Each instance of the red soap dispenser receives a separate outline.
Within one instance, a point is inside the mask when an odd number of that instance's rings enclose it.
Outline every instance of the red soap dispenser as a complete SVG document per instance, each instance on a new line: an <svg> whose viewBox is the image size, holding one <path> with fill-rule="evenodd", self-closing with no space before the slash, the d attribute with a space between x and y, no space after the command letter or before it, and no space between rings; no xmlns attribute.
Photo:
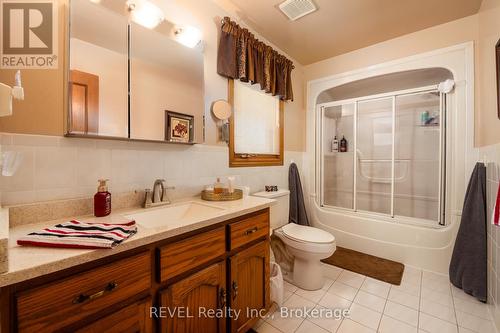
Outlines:
<svg viewBox="0 0 500 333"><path fill-rule="evenodd" d="M109 215L111 212L111 194L108 190L107 183L108 179L100 179L99 181L98 192L94 196L94 215L97 217L101 217Z"/></svg>

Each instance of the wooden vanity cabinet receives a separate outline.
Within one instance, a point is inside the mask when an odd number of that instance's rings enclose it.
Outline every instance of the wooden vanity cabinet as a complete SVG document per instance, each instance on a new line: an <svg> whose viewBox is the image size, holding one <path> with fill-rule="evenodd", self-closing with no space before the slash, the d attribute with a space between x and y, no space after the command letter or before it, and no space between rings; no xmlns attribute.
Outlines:
<svg viewBox="0 0 500 333"><path fill-rule="evenodd" d="M241 220L227 225L229 242L229 250L232 250L240 248L245 245L256 240L268 237L270 232L269 217L264 211L262 213L244 218Z"/></svg>
<svg viewBox="0 0 500 333"><path fill-rule="evenodd" d="M269 208L185 234L163 240L92 262L0 288L1 332L100 332L123 332L214 333L247 332L270 306L269 259ZM241 310L238 319L227 315Z"/></svg>
<svg viewBox="0 0 500 333"><path fill-rule="evenodd" d="M75 324L89 316L95 315L112 306L120 305L137 295L151 290L151 257L148 251L115 261L74 275L41 285L41 286L16 293L17 327L18 332L52 332L65 329L65 327Z"/></svg>
<svg viewBox="0 0 500 333"><path fill-rule="evenodd" d="M193 332L218 333L226 332L226 318L208 314L207 310L219 311L219 313L225 311L227 294L226 291L226 263L222 261L201 270L180 281L168 286L166 290L160 292L160 304L162 313L161 318L161 332L176 333L189 333Z"/></svg>
<svg viewBox="0 0 500 333"><path fill-rule="evenodd" d="M226 251L225 240L225 231L223 226L215 229L159 247L158 251L159 263L160 267L159 272L159 278L160 282L165 282L183 273L205 264L224 255Z"/></svg>
<svg viewBox="0 0 500 333"><path fill-rule="evenodd" d="M130 305L94 322L74 331L76 333L114 333L118 332L123 333L153 333L153 322L150 317L150 310L152 305L151 298L150 297L139 301Z"/></svg>
<svg viewBox="0 0 500 333"><path fill-rule="evenodd" d="M232 319L231 332L233 333L246 332L253 327L259 317L264 315L264 311L268 309L270 305L270 292L269 288L270 272L270 249L268 241L262 241L254 245L237 253L229 258L230 266L230 281L231 309L239 312L239 316Z"/></svg>
<svg viewBox="0 0 500 333"><path fill-rule="evenodd" d="M160 306L165 308L190 309L190 314L194 318L184 318L187 313L169 314L161 320L161 333L179 333L204 332L208 333L247 332L270 307L270 276L269 211L268 209L236 219L225 226L226 234L227 251L224 260L201 270L183 279L168 286L161 294ZM217 238L217 229L215 229L212 236L193 236L192 240L199 239L204 247L200 248L197 252L206 252L208 248L212 248L211 253L217 253L218 248L208 240ZM196 243L187 239L170 245L171 249L183 248L185 244L189 244L196 249ZM199 312L200 308L213 310L215 316L222 314L222 318L205 318L209 311ZM173 262L177 262L175 253L180 251L173 250L171 256ZM168 266L169 260L160 260L160 262ZM165 258L167 254L161 254L161 259ZM183 270L177 270L176 274L181 274ZM198 257L198 262L204 263L202 259ZM238 317L234 316L234 312L238 312ZM196 251L191 255L197 257ZM161 267L161 272L166 271ZM166 253L163 249L160 253Z"/></svg>

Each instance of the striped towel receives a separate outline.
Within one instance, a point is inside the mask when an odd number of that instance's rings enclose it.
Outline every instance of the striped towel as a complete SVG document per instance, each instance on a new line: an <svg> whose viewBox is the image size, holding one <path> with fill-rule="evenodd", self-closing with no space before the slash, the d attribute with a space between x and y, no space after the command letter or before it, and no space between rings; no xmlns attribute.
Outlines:
<svg viewBox="0 0 500 333"><path fill-rule="evenodd" d="M111 248L121 243L137 232L137 228L134 221L130 221L122 224L96 223L88 223L75 220L63 223L35 232L33 232L17 240L18 245L67 248L83 248L88 249Z"/></svg>

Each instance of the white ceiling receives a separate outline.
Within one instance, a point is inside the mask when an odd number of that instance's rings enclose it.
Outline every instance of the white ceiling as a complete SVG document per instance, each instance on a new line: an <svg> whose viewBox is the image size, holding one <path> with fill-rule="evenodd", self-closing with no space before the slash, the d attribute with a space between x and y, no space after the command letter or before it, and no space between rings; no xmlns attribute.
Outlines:
<svg viewBox="0 0 500 333"><path fill-rule="evenodd" d="M229 1L234 7L239 17L249 26L303 65L315 62L400 36L477 13L482 0L313 0L320 10L294 21L289 21L284 14L279 11L278 6L284 0L216 0L216 2Z"/></svg>

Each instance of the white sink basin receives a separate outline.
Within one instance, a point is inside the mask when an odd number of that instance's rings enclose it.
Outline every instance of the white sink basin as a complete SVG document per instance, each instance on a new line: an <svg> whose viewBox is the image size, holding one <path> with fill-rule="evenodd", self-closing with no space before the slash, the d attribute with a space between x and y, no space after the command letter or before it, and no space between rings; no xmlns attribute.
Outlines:
<svg viewBox="0 0 500 333"><path fill-rule="evenodd" d="M177 227L193 223L214 217L218 215L224 211L224 208L196 202L183 202L185 203L174 204L157 208L153 208L142 212L132 213L126 217L135 220L137 224L147 228L154 228Z"/></svg>

